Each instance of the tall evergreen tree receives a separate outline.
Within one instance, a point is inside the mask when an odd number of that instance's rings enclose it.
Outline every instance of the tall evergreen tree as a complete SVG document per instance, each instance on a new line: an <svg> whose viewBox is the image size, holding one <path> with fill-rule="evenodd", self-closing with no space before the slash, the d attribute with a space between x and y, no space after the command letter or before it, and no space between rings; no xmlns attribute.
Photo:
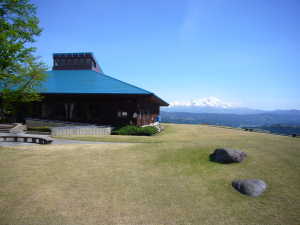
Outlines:
<svg viewBox="0 0 300 225"><path fill-rule="evenodd" d="M39 36L42 30L39 26L39 20L36 15L36 7L27 0L0 0L0 96L0 113L4 116L14 115L19 104L40 100L41 96L37 93L37 88L46 77L45 71L47 68L34 54L36 49L30 45L35 41L35 37Z"/></svg>

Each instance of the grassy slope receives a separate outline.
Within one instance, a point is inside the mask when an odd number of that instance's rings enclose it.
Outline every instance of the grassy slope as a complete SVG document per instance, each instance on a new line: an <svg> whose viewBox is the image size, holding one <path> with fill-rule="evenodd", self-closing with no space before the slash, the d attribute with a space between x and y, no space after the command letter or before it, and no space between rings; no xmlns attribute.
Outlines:
<svg viewBox="0 0 300 225"><path fill-rule="evenodd" d="M20 147L12 149L0 149L0 224L150 224L271 224L300 224L300 139L204 126L194 125L166 125L166 132L154 137L138 137L114 136L103 138L108 141L147 142L142 144L86 145L48 146ZM268 190L260 197L252 198L240 194L231 188L231 181L236 178L262 178L269 184ZM242 149L250 155L242 164L224 165L208 162L208 156L216 147L228 147Z"/></svg>

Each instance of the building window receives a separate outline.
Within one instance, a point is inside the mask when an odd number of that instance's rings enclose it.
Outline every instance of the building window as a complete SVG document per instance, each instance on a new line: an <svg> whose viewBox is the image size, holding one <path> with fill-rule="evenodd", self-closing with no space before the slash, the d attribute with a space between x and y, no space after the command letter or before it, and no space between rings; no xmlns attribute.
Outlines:
<svg viewBox="0 0 300 225"><path fill-rule="evenodd" d="M128 113L124 111L119 111L117 114L118 117L122 117L123 118L127 117Z"/></svg>

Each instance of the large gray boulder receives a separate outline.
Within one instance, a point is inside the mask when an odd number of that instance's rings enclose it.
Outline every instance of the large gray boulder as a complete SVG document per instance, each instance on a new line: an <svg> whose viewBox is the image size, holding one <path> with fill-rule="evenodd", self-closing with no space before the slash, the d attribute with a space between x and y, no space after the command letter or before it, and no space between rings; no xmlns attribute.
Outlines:
<svg viewBox="0 0 300 225"><path fill-rule="evenodd" d="M219 148L221 149L216 149L210 156L210 160L216 162L223 163L227 163L242 162L247 155L247 154L243 152L238 150L228 149L223 149Z"/></svg>
<svg viewBox="0 0 300 225"><path fill-rule="evenodd" d="M263 180L255 179L246 179L242 180L235 180L232 182L232 186L238 191L243 194L254 197L256 197L260 195L266 190L267 186L267 185Z"/></svg>

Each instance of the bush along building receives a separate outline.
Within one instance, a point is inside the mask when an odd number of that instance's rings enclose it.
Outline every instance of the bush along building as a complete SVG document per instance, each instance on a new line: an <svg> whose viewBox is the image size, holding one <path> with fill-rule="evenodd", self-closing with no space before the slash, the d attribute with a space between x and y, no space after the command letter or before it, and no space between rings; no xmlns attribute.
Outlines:
<svg viewBox="0 0 300 225"><path fill-rule="evenodd" d="M53 66L52 71L47 72L48 76L46 81L40 87L39 91L43 97L42 101L27 104L22 111L22 118L26 117L50 120L57 120L118 126L130 124L140 126L152 124L157 120L160 112L160 106L168 106L168 104L153 93L114 78L104 74L101 68L95 59L92 53L57 53L53 55Z"/></svg>

